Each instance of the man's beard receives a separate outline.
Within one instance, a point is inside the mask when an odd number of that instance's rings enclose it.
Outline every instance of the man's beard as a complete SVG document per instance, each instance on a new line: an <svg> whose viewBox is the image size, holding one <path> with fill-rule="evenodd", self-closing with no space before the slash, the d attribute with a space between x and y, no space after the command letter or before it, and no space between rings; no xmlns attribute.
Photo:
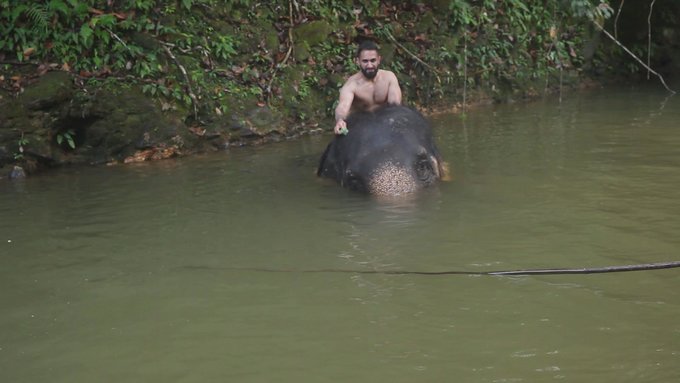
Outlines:
<svg viewBox="0 0 680 383"><path fill-rule="evenodd" d="M369 80L375 78L377 74L378 70L377 68L373 69L363 69L362 67L361 71L364 76Z"/></svg>

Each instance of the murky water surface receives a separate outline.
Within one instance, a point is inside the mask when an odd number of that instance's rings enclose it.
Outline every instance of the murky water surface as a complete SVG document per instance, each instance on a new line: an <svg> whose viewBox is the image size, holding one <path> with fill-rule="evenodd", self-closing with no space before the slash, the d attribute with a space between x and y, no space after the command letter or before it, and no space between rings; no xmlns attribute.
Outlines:
<svg viewBox="0 0 680 383"><path fill-rule="evenodd" d="M320 136L258 148L244 149L180 160L104 168L67 169L18 182L0 182L0 381L5 382L473 382L674 382L680 379L680 269L609 274L518 277L386 275L303 271L342 270L478 271L523 268L592 267L676 260L680 258L680 97L670 98L660 92L623 90L566 95L561 105L555 100L472 110L464 122L456 115L432 116L440 149L453 168L454 180L406 201L381 201L347 191L314 176L315 164L330 136Z"/></svg>

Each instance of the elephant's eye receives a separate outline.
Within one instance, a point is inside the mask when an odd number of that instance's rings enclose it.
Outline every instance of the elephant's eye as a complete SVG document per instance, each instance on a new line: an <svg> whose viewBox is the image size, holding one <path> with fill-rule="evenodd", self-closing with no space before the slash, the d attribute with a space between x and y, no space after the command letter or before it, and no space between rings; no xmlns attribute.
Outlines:
<svg viewBox="0 0 680 383"><path fill-rule="evenodd" d="M350 189L362 192L367 192L368 190L366 186L361 177L359 177L355 174L349 170L345 172L345 176L342 182L343 186L350 188Z"/></svg>
<svg viewBox="0 0 680 383"><path fill-rule="evenodd" d="M417 176L420 181L427 185L433 183L436 177L435 172L429 158L428 154L419 154L414 165L414 169Z"/></svg>

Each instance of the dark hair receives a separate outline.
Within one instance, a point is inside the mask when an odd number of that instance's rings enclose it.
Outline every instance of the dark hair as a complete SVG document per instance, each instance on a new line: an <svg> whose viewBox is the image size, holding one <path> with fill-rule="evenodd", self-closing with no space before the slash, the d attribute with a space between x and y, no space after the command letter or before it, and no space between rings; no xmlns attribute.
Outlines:
<svg viewBox="0 0 680 383"><path fill-rule="evenodd" d="M366 50L371 51L373 50L378 51L379 49L377 45L374 41L370 40L363 40L359 45L356 52L357 59L360 55L362 51Z"/></svg>

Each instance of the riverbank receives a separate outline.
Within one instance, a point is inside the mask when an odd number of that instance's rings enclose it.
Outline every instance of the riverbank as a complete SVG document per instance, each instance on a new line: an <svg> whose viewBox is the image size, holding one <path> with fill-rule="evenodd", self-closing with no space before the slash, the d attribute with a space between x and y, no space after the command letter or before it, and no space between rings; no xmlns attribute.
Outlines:
<svg viewBox="0 0 680 383"><path fill-rule="evenodd" d="M168 158L279 141L329 131L339 86L356 68L352 59L357 41L370 38L380 43L384 67L397 73L406 103L430 114L442 110L455 111L479 105L529 100L598 83L609 66L597 54L603 52L600 34L592 28L591 17L606 17L606 7L580 8L552 0L528 8L518 1L505 4L434 1L412 4L332 2L326 5L279 0L263 6L249 1L229 2L190 0L155 8L141 2L97 8L98 2L85 0L79 6L56 3L24 5L14 0L0 6L0 20L13 26L0 45L0 178L20 167L15 175L32 174L58 166L119 164Z"/></svg>
<svg viewBox="0 0 680 383"><path fill-rule="evenodd" d="M218 151L295 139L305 135L329 133L332 128L332 115L320 113L308 117L307 121L278 113L267 105L255 104L241 115L221 116L207 123L188 123L174 110L167 110L165 105L135 89L100 89L93 91L77 87L77 78L64 71L51 71L39 76L17 97L4 95L0 103L0 116L4 133L0 153L3 163L0 167L0 179L20 178L53 168L74 165L120 165L137 162L159 160L213 151ZM428 105L409 103L427 115L443 113L458 113L499 102L492 97L478 90L465 104L456 99L442 100ZM550 88L543 93L524 93L519 100L508 99L503 102L527 101L557 91ZM561 90L572 92L583 86L592 87L594 82L582 81Z"/></svg>

